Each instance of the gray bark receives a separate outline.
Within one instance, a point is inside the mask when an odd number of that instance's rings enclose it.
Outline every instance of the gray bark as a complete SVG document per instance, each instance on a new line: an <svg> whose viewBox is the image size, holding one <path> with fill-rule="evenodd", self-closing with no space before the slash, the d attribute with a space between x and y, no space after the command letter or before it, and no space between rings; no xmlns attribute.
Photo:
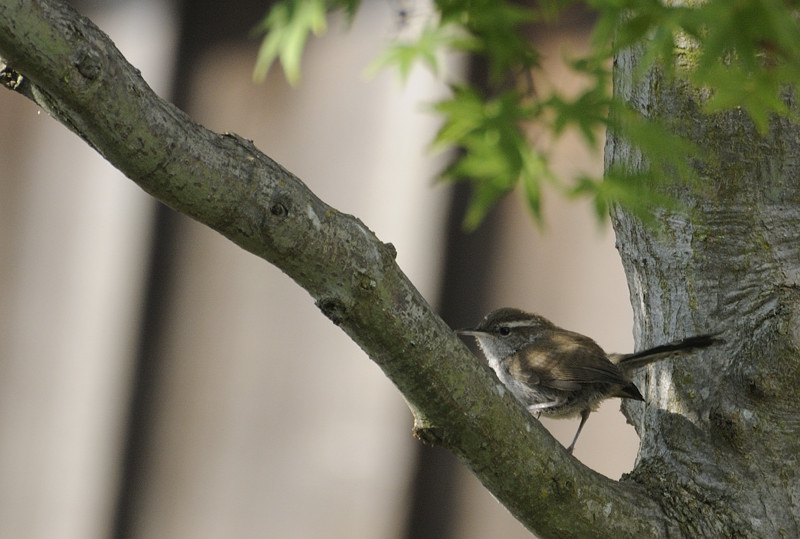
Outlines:
<svg viewBox="0 0 800 539"><path fill-rule="evenodd" d="M637 51L621 53L616 62L615 86L618 94L646 116L660 119L698 145L701 157L693 163L700 175L698 183L675 177L666 193L680 201L684 210L660 213L660 225L649 229L620 207L613 210L613 222L631 293L637 341L642 348L690 334L724 331L725 348L703 356L655 365L646 371L646 405L633 404L627 408L643 441L635 469L626 480L640 484L672 519L675 536L744 536L771 537L800 535L800 485L797 466L800 449L798 406L800 379L800 161L800 128L788 120L774 118L768 133L760 134L741 110L711 115L702 113L703 93L680 81L666 81L655 69L639 82L632 84ZM611 134L606 149L607 166L623 164L631 170L641 169L641 156L623 140Z"/></svg>

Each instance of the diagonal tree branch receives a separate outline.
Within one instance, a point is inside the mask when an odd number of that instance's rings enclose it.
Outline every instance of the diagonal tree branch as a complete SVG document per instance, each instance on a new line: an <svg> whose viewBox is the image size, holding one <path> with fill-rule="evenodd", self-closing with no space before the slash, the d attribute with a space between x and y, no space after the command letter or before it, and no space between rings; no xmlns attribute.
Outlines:
<svg viewBox="0 0 800 539"><path fill-rule="evenodd" d="M301 181L243 139L233 134L216 134L194 123L186 114L157 96L104 33L66 4L55 0L19 0L0 3L0 53L6 65L0 71L0 82L31 99L72 130L149 193L175 209L211 227L245 249L279 267L312 295L321 311L359 344L402 392L414 414L419 436L453 450L489 489L525 525L543 536L662 536L670 526L660 507L633 483L616 483L590 470L569 455L497 382L435 313L394 262L394 247L381 241L357 218L341 213L317 198Z"/></svg>

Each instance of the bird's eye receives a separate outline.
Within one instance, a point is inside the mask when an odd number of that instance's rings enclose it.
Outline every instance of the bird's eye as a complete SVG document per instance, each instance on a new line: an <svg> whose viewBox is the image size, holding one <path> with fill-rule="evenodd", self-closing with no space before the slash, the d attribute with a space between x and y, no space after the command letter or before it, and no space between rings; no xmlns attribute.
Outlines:
<svg viewBox="0 0 800 539"><path fill-rule="evenodd" d="M508 336L511 332L510 328L506 326L502 326L498 329L498 333L502 336Z"/></svg>

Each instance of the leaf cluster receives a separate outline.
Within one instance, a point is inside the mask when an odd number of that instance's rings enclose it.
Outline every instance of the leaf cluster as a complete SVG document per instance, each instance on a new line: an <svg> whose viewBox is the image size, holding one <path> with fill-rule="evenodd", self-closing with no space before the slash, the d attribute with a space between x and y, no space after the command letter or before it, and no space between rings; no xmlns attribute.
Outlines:
<svg viewBox="0 0 800 539"><path fill-rule="evenodd" d="M341 10L345 12L349 19L353 18L360 4L360 0L283 0L274 4L262 21L250 33L255 36L264 35L257 57L253 75L254 80L260 82L265 79L272 65L279 59L289 84L296 85L300 80L300 65L305 44L311 34L320 35L324 33L327 27L327 15L329 11Z"/></svg>
<svg viewBox="0 0 800 539"><path fill-rule="evenodd" d="M798 17L798 2L785 0L711 0L674 5L656 0L628 0L620 2L597 0L591 3L596 6L600 15L595 34L598 42L610 42L616 37L612 51L641 43L645 45L646 52L639 71L645 70L658 63L673 75L684 77L697 86L712 90L705 110L713 112L736 107L745 109L761 133L766 131L771 114L788 115L792 113L782 97L788 87L795 86L800 79L800 21Z"/></svg>
<svg viewBox="0 0 800 539"><path fill-rule="evenodd" d="M592 196L599 217L605 218L610 203L621 202L646 217L654 207L669 204L664 187L695 178L688 159L697 154L693 146L673 133L663 119L642 116L613 95L611 84L611 58L627 48L636 47L642 52L637 77L656 67L667 77L678 77L706 91L705 110L708 114L735 107L745 110L759 131L765 132L773 115L794 116L789 100L791 89L800 83L800 24L797 0L716 0L673 2L658 0L588 0L582 3L596 14L590 50L585 56L571 59L569 66L589 82L576 96L553 91L540 96L531 83L541 74L540 55L529 37L532 26L553 23L576 0L544 0L529 4L500 0L437 0L416 38L393 42L372 66L372 71L394 65L404 79L418 62L439 73L439 58L452 51L480 55L488 69L488 82L480 86L451 83L451 96L433 107L444 122L432 145L435 149L460 148L454 161L443 173L444 179L472 181L475 190L464 225L474 229L497 200L520 184L533 215L541 218L541 189L544 182L552 183L569 196ZM262 79L270 65L279 58L290 83L299 81L301 50L309 34L324 31L327 12L343 9L351 19L355 15L360 0L283 0L275 5L257 30L266 33L256 67L256 77ZM547 151L534 145L529 134L533 124L557 137L569 130L576 130L588 147L599 149L604 130L612 130L641 152L643 168L632 172L611 165L603 179L579 174L573 178L559 178L550 167Z"/></svg>

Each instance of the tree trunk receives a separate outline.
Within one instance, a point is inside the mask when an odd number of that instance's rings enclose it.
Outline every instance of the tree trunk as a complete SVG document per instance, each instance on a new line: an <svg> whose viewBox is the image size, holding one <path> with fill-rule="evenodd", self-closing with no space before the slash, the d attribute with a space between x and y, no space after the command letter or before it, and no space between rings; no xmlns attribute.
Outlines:
<svg viewBox="0 0 800 539"><path fill-rule="evenodd" d="M798 414L800 311L798 288L800 281L800 128L786 119L773 119L768 133L760 134L741 110L711 115L702 112L703 93L680 81L665 80L656 69L634 85L637 51L627 51L616 59L615 92L644 115L663 120L700 147L700 158L693 165L700 174L697 183L674 177L668 193L685 207L679 211L661 213L658 226L648 227L620 207L614 208L612 218L631 293L637 342L641 348L693 334L721 331L727 345L698 359L692 357L652 365L638 381L647 401L626 406L643 441L635 469L626 480L641 484L673 519L676 536L800 536L800 484L797 467L800 444ZM629 170L640 169L641 157L628 143L610 134L606 150L606 166L623 165Z"/></svg>

